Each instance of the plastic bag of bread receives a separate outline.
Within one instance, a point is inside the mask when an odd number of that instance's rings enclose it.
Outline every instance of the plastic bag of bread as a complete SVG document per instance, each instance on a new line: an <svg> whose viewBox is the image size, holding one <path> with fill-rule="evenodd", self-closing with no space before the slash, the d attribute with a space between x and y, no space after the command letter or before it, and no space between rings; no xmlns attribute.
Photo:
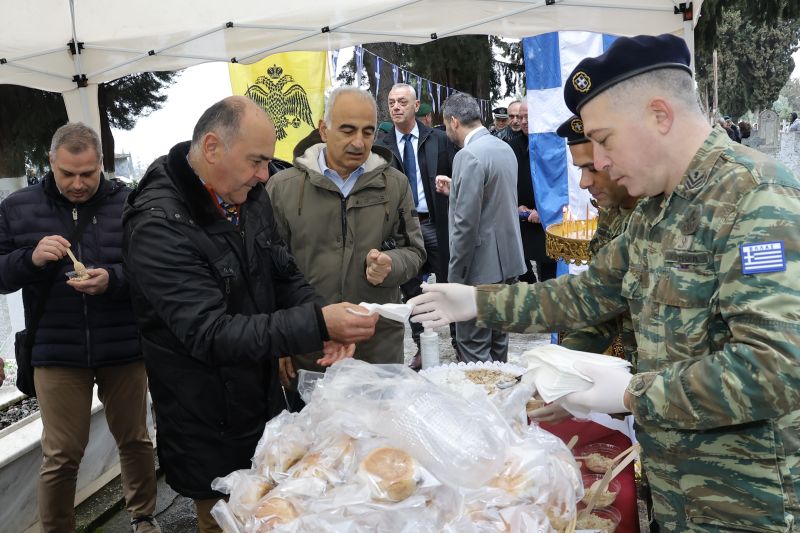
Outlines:
<svg viewBox="0 0 800 533"><path fill-rule="evenodd" d="M302 509L293 499L280 496L268 496L261 501L255 511L252 517L247 521L244 529L245 533L259 533L279 530L281 526L289 524L294 521L300 516Z"/></svg>
<svg viewBox="0 0 800 533"><path fill-rule="evenodd" d="M307 453L311 445L313 435L308 426L308 416L303 413L291 413L284 411L267 423L262 436L258 443L252 460L254 468L262 475L277 484L287 477L289 469Z"/></svg>
<svg viewBox="0 0 800 533"><path fill-rule="evenodd" d="M219 500L212 508L210 513L224 533L243 533L244 529L243 521L237 518L231 510L227 503L223 500Z"/></svg>
<svg viewBox="0 0 800 533"><path fill-rule="evenodd" d="M231 512L242 521L254 512L258 503L274 486L268 478L251 469L235 471L223 478L216 478L211 485L212 489L222 493L230 495L227 504Z"/></svg>
<svg viewBox="0 0 800 533"><path fill-rule="evenodd" d="M352 421L360 424L389 439L394 446L410 453L439 480L456 485L478 487L497 474L502 466L504 440L509 438L510 428L498 411L485 401L469 401L439 388L402 365L371 365L362 361L347 359L333 365L308 396L308 402L318 413L329 412L347 413Z"/></svg>
<svg viewBox="0 0 800 533"><path fill-rule="evenodd" d="M399 502L409 497L416 491L419 480L419 475L417 471L417 463L409 453L401 449L390 447L381 447L373 450L361 461L359 468L359 475L369 486L374 499L381 501Z"/></svg>

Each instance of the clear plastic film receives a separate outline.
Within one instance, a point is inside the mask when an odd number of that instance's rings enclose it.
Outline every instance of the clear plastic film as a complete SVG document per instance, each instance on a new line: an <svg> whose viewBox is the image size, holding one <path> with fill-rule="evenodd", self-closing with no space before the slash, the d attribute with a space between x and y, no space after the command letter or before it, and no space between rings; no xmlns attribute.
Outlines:
<svg viewBox="0 0 800 533"><path fill-rule="evenodd" d="M551 521L568 523L582 494L581 478L573 457L560 440L538 428L525 425L525 405L534 387L521 383L490 397L463 398L434 384L401 365L374 365L347 359L332 366L324 376L305 381L306 406L300 414L283 413L269 422L253 456L253 469L236 472L215 481L215 489L230 494L229 502L219 504L218 521L231 533L323 531L340 532L514 531L517 525L549 531Z"/></svg>

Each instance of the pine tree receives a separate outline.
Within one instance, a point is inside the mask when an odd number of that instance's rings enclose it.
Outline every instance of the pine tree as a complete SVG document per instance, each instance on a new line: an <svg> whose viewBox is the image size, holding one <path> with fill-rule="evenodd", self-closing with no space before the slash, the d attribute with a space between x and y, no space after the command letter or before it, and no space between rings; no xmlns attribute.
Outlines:
<svg viewBox="0 0 800 533"><path fill-rule="evenodd" d="M25 167L30 166L42 169L48 166L48 153L53 132L68 120L63 100L60 94L13 85L0 85L0 116L4 117L0 123L0 176L20 176L25 174ZM172 72L148 73L126 76L99 86L98 97L100 107L101 133L105 169L110 172L114 169L114 144L111 127L128 130L133 128L137 119L159 109L167 99L163 90L173 82L177 74Z"/></svg>

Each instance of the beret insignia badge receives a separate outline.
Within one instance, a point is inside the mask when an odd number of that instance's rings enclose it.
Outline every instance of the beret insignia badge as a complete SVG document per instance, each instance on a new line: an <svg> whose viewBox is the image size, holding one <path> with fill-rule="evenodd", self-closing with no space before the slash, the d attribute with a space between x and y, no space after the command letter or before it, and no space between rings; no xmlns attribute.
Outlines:
<svg viewBox="0 0 800 533"><path fill-rule="evenodd" d="M591 88L592 84L591 79L586 73L582 71L578 71L573 75L572 79L572 83L575 90L581 93L587 93Z"/></svg>

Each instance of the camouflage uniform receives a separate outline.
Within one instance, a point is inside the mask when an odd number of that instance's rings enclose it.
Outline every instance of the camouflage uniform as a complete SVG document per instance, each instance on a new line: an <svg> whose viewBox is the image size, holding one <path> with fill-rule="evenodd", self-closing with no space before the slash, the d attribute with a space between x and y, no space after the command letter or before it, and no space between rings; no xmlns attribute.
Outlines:
<svg viewBox="0 0 800 533"><path fill-rule="evenodd" d="M620 356L636 365L636 342L630 314L627 310L621 314L603 323L567 333L560 342L562 346L575 350L597 353L604 353L612 344L620 346L623 353L611 353ZM598 227L589 245L589 251L593 257L612 240L624 232L631 214L633 210L620 208L599 208Z"/></svg>
<svg viewBox="0 0 800 533"><path fill-rule="evenodd" d="M628 385L659 524L667 531L792 531L800 509L800 365L800 180L771 158L730 141L719 126L707 138L672 194L640 200L625 233L602 249L585 273L534 285L478 286L478 322L481 326L522 332L549 331L604 321L628 306L631 310L639 354L639 372ZM784 271L743 275L740 245L783 241L786 267Z"/></svg>

